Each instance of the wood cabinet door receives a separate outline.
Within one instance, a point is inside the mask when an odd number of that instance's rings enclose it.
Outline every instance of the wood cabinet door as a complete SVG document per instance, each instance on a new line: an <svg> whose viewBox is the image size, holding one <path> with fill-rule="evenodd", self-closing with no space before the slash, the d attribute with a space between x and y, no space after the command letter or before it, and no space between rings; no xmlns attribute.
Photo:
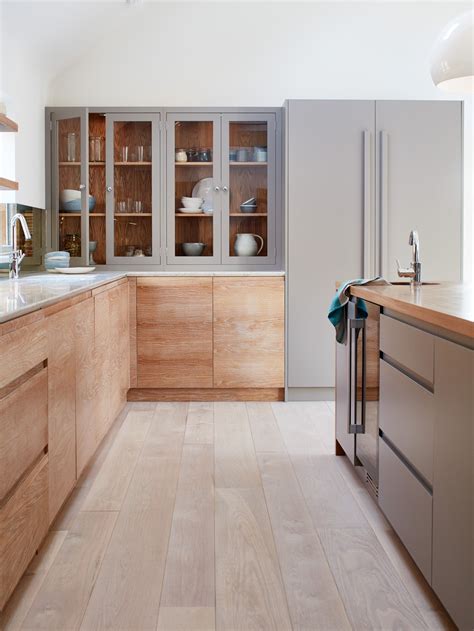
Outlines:
<svg viewBox="0 0 474 631"><path fill-rule="evenodd" d="M212 277L143 277L137 279L137 358L138 388L208 388L213 386L212 341Z"/></svg>
<svg viewBox="0 0 474 631"><path fill-rule="evenodd" d="M284 279L280 277L259 278L255 277L215 277L214 281L213 302L214 356L214 387L227 388L247 387L254 388L284 388Z"/></svg>
<svg viewBox="0 0 474 631"><path fill-rule="evenodd" d="M126 401L129 384L129 368L130 364L129 351L129 329L128 324L129 320L128 299L128 283L123 283L107 291L109 317L110 337L108 350L110 355L109 359L110 375L109 383L110 397L109 425L113 422L122 409Z"/></svg>
<svg viewBox="0 0 474 631"><path fill-rule="evenodd" d="M76 481L76 429L75 406L76 391L75 350L75 307L70 307L48 317L47 322L48 346L48 414L49 470L49 514L51 522L74 486Z"/></svg>

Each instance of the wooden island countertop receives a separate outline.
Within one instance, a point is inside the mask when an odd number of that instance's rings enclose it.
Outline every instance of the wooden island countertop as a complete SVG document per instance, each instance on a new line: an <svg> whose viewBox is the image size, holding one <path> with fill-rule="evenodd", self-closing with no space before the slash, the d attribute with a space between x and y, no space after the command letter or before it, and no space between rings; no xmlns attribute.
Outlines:
<svg viewBox="0 0 474 631"><path fill-rule="evenodd" d="M384 286L359 286L355 285L351 287L351 295L359 297L404 315L409 316L459 335L474 339L474 285L468 284L439 283L441 284L429 284L413 289L407 284L395 284Z"/></svg>

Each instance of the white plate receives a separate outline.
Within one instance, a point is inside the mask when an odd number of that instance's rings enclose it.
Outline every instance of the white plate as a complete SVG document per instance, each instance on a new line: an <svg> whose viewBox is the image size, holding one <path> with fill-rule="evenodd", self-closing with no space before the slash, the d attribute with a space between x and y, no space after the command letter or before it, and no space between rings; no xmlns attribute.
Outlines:
<svg viewBox="0 0 474 631"><path fill-rule="evenodd" d="M192 214L202 214L203 210L201 208L197 209L181 208L180 209L179 207L178 212Z"/></svg>
<svg viewBox="0 0 474 631"><path fill-rule="evenodd" d="M213 191L214 183L213 178L204 178L196 183L192 191L192 197L199 197L205 200L202 205L203 210L213 210Z"/></svg>
<svg viewBox="0 0 474 631"><path fill-rule="evenodd" d="M83 274L91 272L95 270L95 267L72 267L68 268L55 268L55 272L65 274Z"/></svg>

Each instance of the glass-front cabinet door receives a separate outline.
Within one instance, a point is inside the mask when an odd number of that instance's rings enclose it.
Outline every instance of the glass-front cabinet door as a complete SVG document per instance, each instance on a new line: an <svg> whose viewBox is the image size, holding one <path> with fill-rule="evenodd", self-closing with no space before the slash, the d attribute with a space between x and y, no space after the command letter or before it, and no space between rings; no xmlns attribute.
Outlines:
<svg viewBox="0 0 474 631"><path fill-rule="evenodd" d="M216 114L203 114L169 113L167 119L167 262L174 264L208 264L220 262L221 193L220 186L221 171L220 130L220 116Z"/></svg>
<svg viewBox="0 0 474 631"><path fill-rule="evenodd" d="M159 114L140 114L107 114L106 137L106 186L105 201L107 220L107 264L123 263L130 264L160 263L160 170L160 143Z"/></svg>
<svg viewBox="0 0 474 631"><path fill-rule="evenodd" d="M58 250L64 250L69 252L71 257L70 262L71 266L86 265L88 261L88 217L89 211L88 198L87 163L88 150L87 145L87 127L86 110L82 108L73 109L68 108L67 113L59 111L52 115L52 194L51 198L53 215L57 227L53 234L53 249Z"/></svg>
<svg viewBox="0 0 474 631"><path fill-rule="evenodd" d="M222 262L226 264L274 264L276 259L275 245L276 233L276 120L274 114L224 114L222 120Z"/></svg>

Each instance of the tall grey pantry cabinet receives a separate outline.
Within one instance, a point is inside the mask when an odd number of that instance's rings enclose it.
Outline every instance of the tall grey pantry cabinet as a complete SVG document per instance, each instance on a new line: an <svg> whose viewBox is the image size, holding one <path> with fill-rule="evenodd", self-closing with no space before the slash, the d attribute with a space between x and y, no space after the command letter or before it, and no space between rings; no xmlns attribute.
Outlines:
<svg viewBox="0 0 474 631"><path fill-rule="evenodd" d="M462 146L463 116L462 103L453 101L374 101L293 100L285 102L285 181L287 289L287 382L289 399L332 397L335 378L334 331L327 319L327 310L337 282L352 278L380 275L391 281L397 278L396 258L404 265L410 261L411 253L408 241L410 230L416 228L420 236L423 279L435 281L459 281L462 268Z"/></svg>

